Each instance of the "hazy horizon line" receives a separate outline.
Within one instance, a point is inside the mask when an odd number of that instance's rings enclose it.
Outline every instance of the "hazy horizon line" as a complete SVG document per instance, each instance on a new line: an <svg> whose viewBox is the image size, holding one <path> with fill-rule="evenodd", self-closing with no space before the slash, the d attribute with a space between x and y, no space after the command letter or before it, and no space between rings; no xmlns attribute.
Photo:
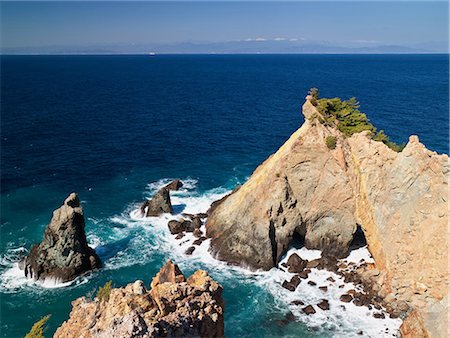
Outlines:
<svg viewBox="0 0 450 338"><path fill-rule="evenodd" d="M450 51L444 52L438 52L428 51L426 52L388 52L370 53L362 52L358 53L350 52L347 53L343 52L338 53L330 52L320 52L316 53L312 52L296 52L291 53L283 52L263 52L257 53L253 52L245 53L246 52L238 53L198 53L184 52L162 53L156 53L152 54L148 53L119 53L121 52L113 53L0 53L0 56L115 56L113 55L122 56L147 56L151 57L169 55L212 55L210 56L219 55L450 55Z"/></svg>

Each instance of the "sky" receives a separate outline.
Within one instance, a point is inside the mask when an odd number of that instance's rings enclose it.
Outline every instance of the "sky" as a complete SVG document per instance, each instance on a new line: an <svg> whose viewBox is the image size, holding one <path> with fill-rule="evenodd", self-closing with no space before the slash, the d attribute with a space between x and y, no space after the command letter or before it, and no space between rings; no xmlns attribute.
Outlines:
<svg viewBox="0 0 450 338"><path fill-rule="evenodd" d="M432 46L446 50L448 45L448 5L446 1L358 2L323 1L303 2L209 2L179 2L121 1L109 2L77 1L73 2L63 1L39 2L1 1L1 50L32 47L35 51L48 46L81 47L93 47L119 45L152 44L211 43L268 41L290 43L321 43L345 46L397 45L406 46Z"/></svg>

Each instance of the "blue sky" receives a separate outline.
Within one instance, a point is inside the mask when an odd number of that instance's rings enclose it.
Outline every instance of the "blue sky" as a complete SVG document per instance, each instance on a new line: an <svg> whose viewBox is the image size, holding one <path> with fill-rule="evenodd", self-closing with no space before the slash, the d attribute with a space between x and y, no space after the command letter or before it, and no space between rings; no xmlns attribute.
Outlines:
<svg viewBox="0 0 450 338"><path fill-rule="evenodd" d="M96 46L122 44L171 44L183 42L221 42L241 40L260 40L324 42L348 46L361 45L397 45L408 46L427 43L447 44L448 39L448 2L405 2L341 2L337 1L293 2L167 2L92 2L88 1L66 2L23 2L1 2L2 16L2 47L83 46Z"/></svg>

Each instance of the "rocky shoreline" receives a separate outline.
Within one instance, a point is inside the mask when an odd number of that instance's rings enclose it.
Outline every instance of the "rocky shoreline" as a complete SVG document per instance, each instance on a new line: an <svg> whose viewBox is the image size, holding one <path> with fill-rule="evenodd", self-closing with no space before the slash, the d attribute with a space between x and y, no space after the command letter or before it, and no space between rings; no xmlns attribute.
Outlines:
<svg viewBox="0 0 450 338"><path fill-rule="evenodd" d="M361 280L370 293L389 304L394 315L402 314L407 317L401 329L405 337L419 336L423 332L432 337L441 337L446 335L445 315L448 311L448 291L449 281L447 253L448 249L448 180L449 164L447 155L439 155L425 148L415 136L411 136L407 145L401 152L394 151L382 142L374 140L369 130L345 136L330 117L325 116L316 108L317 101L308 96L302 110L306 121L279 150L258 167L244 185L212 206L206 225L207 237L211 238L211 250L215 258L250 268L268 270L276 266L296 238L301 238L307 248L321 250L327 268L336 269L332 263L348 254L350 245L358 227L362 229L370 251L375 261L376 273L353 271L345 278ZM326 143L327 139L333 139L333 144ZM292 287L292 282L287 280L287 286Z"/></svg>
<svg viewBox="0 0 450 338"><path fill-rule="evenodd" d="M144 286L144 282L139 280L124 287L111 289L101 297L97 296L92 301L83 296L73 302L69 319L58 328L54 336L55 338L90 337L120 337L124 338L139 337L224 337L224 305L222 297L222 287L209 276L206 271L198 270L186 279L176 264L168 260L158 273L153 279L149 290Z"/></svg>
<svg viewBox="0 0 450 338"><path fill-rule="evenodd" d="M368 131L345 135L335 125L322 122L324 117L317 107L313 97L308 96L303 107L305 122L278 151L261 164L245 184L211 205L208 211L195 214L182 214L168 220L167 229L188 257L207 247L214 258L255 271L283 271L290 275L278 284L287 292L293 293L305 284L318 290L324 296L313 303L299 297L289 303L308 316L317 316L317 312L332 310L329 288L343 288L339 295L340 306L345 310L347 304L367 308L375 319L398 318L404 320L400 330L403 337L444 337L447 331L448 293L449 279L446 253L448 249L447 220L448 175L449 169L448 156L429 151L413 135L402 152L395 152L382 142L375 141ZM54 337L111 337L197 336L208 337L224 336L222 287L201 269L186 279L177 266L169 260L153 280L149 290L139 281L110 291L106 300L99 297L92 300L83 297L74 301L70 318L57 331ZM94 250L87 245L83 212L77 195L73 193L64 202L63 206L56 210L40 244L35 245L19 265L27 277L42 280L49 278L64 282L101 267L101 262ZM142 218L174 214L169 191L178 191L184 184L179 180L174 180L157 191L152 198L143 202L137 211ZM359 231L374 261L345 262ZM306 260L296 253L285 256L296 241L302 242L305 248L322 252L319 258ZM334 274L320 284L309 277L318 271L328 271ZM289 311L282 323L297 320ZM339 283L352 283L353 288L345 288Z"/></svg>

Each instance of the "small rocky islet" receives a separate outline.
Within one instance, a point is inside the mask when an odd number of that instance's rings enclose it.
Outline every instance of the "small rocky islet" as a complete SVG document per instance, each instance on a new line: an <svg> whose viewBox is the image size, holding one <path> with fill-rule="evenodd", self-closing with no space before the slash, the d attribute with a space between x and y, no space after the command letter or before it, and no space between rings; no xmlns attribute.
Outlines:
<svg viewBox="0 0 450 338"><path fill-rule="evenodd" d="M352 283L357 287L342 292L339 298L343 308L348 303L373 309L374 318L399 317L404 321L400 329L402 337L444 337L447 331L448 293L449 277L447 267L448 231L448 156L429 151L412 135L404 149L395 146L369 126L364 130L349 134L348 125L345 130L339 113L328 107L338 102L326 103L313 92L307 98L302 110L305 117L304 123L279 150L258 167L246 183L212 205L205 214L185 214L168 222L168 231L179 241L192 241L185 254L190 255L208 239L209 251L219 260L257 270L281 269L292 276L279 284L288 292L294 292L302 282L321 291L325 297L312 305L299 298L290 304L299 307L306 316L313 316L319 311L329 311L332 306L326 296L332 286L343 281ZM83 336L124 337L185 336L219 337L224 335L222 287L203 271L199 270L186 280L176 265L169 260L154 279L148 291L140 281L110 291L108 300L80 298L74 301L70 318L57 330L55 337ZM61 281L68 281L101 267L100 259L87 244L84 229L84 218L77 194L71 194L55 212L40 244L33 246L29 255L18 263L27 277L42 280L49 278ZM169 195L184 185L179 179L161 188L150 200L143 202L139 209L142 217L153 217L174 213ZM349 254L350 246L359 228L362 232L374 262L349 263L342 259ZM320 250L321 258L308 260L295 253L285 258L295 239L301 238L306 248ZM329 270L335 274L319 284L310 278L311 270ZM283 322L296 319L290 314Z"/></svg>
<svg viewBox="0 0 450 338"><path fill-rule="evenodd" d="M82 208L77 194L71 193L65 200L62 206L54 211L52 219L45 229L43 240L31 248L30 254L22 259L19 263L19 268L23 270L26 277L42 281L48 279L54 280L58 282L67 282L72 280L77 277L90 271L101 267L101 261L94 249L88 246L85 233L85 221Z"/></svg>

